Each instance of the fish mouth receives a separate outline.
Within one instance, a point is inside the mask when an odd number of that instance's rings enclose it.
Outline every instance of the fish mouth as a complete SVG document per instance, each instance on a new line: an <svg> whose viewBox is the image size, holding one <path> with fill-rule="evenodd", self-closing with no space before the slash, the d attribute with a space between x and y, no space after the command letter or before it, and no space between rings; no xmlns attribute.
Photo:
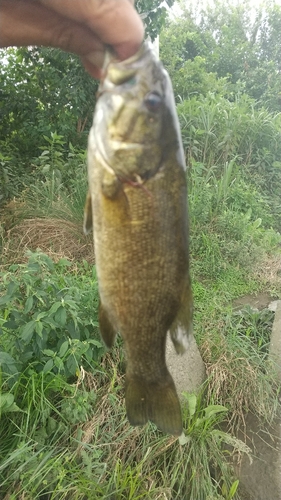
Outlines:
<svg viewBox="0 0 281 500"><path fill-rule="evenodd" d="M121 150L125 151L138 150L144 149L142 150L148 150L155 141L137 142L132 142L127 140L127 141L123 139L113 139L109 138L107 142L108 142L108 146L107 146L112 152L116 152ZM102 140L98 140L97 142L97 146L104 159L106 158L107 154L104 144Z"/></svg>

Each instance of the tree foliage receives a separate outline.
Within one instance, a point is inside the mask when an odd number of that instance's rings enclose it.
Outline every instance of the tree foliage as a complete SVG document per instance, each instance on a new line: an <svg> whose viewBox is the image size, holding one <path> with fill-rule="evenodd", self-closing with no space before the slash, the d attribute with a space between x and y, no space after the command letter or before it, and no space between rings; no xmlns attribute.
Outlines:
<svg viewBox="0 0 281 500"><path fill-rule="evenodd" d="M146 30L146 36L150 36L153 41L156 38L165 22L167 17L167 9L163 4L163 0L136 0L135 5L137 10L141 15L144 21ZM173 5L175 0L166 0L166 4L170 7Z"/></svg>
<svg viewBox="0 0 281 500"><path fill-rule="evenodd" d="M281 34L281 7L273 2L268 2L252 11L248 2L235 5L229 1L223 2L217 0L214 6L200 7L195 8L185 3L181 18L173 21L163 31L161 35L161 57L172 75L177 92L183 98L187 97L195 92L204 93L214 87L215 91L221 91L221 86L214 85L213 75L217 75L217 85L220 78L226 78L229 84L227 90L233 89L242 90L272 111L279 112L281 101L281 58L280 54ZM202 70L195 80L191 76L193 72L197 72L199 63Z"/></svg>
<svg viewBox="0 0 281 500"><path fill-rule="evenodd" d="M97 82L90 77L84 70L77 57L55 49L41 48L10 48L5 51L5 61L0 77L0 88L1 98L0 111L1 115L0 132L0 141L8 142L25 157L29 158L37 154L42 135L49 135L51 131L60 131L67 140L75 144L85 144L85 138L82 133L89 128L95 103L95 95L97 88Z"/></svg>
<svg viewBox="0 0 281 500"><path fill-rule="evenodd" d="M219 161L222 148L226 145L235 154L237 144L250 139L255 157L251 166L246 158L247 169L255 173L254 178L259 178L259 186L270 195L270 190L274 188L270 179L279 184L280 173L279 140L279 122L270 113L280 112L281 96L281 52L281 7L270 0L250 12L250 3L234 5L230 0L226 2L218 1L212 6L182 2L182 16L168 20L166 7L161 0L136 0L136 7L144 19L147 33L153 40L161 28L160 45L160 56L172 79L175 95L178 102L184 101L181 110L185 143L191 143L193 153L197 147L196 161L205 162L203 138L209 143L214 136L223 137L222 141L213 141L212 153L206 161L211 166L211 157ZM46 152L58 137L60 141L60 171L68 183L70 176L64 175L69 169L69 151L85 148L95 103L98 83L85 72L78 57L58 50L40 47L12 48L0 51L3 64L0 76L0 181L1 187L0 202L17 195L24 185L28 185L38 178L38 165L47 160ZM215 122L209 128L198 121L198 110L202 111L201 116ZM246 134L248 122L245 115L254 116L250 133ZM224 149L225 161L231 161L228 150ZM240 122L246 126L241 138ZM175 0L170 0L165 4L172 5ZM223 121L227 114L232 119ZM191 151L186 148L188 158ZM256 127L255 136L252 131Z"/></svg>

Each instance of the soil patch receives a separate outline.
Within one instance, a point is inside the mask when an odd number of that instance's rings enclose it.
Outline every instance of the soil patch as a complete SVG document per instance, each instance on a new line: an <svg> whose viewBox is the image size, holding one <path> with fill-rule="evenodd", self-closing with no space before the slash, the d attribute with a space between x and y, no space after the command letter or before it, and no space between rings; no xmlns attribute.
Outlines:
<svg viewBox="0 0 281 500"><path fill-rule="evenodd" d="M261 310L267 308L270 303L274 300L276 299L276 298L265 292L261 292L253 295L249 294L248 294L238 298L233 301L233 308L238 309L248 305L259 310Z"/></svg>
<svg viewBox="0 0 281 500"><path fill-rule="evenodd" d="M83 235L82 226L73 222L62 219L43 218L36 218L32 219L25 219L6 232L4 247L2 250L3 261L7 263L17 262L17 263L26 261L25 255L27 250L35 251L39 249L48 255L55 261L59 260L60 258L65 257L72 261L77 261L87 260L90 264L94 264L94 247L92 234L88 236Z"/></svg>

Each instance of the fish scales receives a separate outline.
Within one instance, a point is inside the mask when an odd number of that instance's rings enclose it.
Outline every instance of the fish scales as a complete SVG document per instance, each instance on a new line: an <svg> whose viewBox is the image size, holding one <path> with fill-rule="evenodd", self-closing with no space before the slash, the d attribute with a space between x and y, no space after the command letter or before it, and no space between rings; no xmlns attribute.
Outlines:
<svg viewBox="0 0 281 500"><path fill-rule="evenodd" d="M189 274L188 247L187 198L184 159L171 85L167 73L156 59L149 45L145 43L138 54L126 61L109 63L96 107L93 126L89 135L88 158L89 193L85 213L85 229L89 229L93 221L97 273L99 285L100 303L99 319L101 334L108 347L112 346L116 333L120 332L124 341L127 361L125 391L127 416L133 425L143 425L150 419L164 432L180 435L182 431L181 410L174 383L165 363L166 336L169 330L177 352L184 352L192 332L192 299Z"/></svg>

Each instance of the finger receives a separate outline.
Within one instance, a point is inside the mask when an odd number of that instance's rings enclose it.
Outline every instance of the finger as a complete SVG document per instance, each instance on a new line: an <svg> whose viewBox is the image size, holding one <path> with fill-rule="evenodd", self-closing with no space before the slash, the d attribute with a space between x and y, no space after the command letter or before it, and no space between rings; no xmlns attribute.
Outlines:
<svg viewBox="0 0 281 500"><path fill-rule="evenodd" d="M40 45L55 47L83 56L87 55L90 66L102 67L104 57L104 45L93 32L89 28L50 9L39 3L32 0L1 0L0 7L0 47L15 46Z"/></svg>
<svg viewBox="0 0 281 500"><path fill-rule="evenodd" d="M137 51L143 39L144 33L144 28L140 18L133 6L133 2L129 0L53 0L40 0L41 3L71 19L84 24L90 28L99 38L103 43L113 46L117 56L123 59L131 56Z"/></svg>

